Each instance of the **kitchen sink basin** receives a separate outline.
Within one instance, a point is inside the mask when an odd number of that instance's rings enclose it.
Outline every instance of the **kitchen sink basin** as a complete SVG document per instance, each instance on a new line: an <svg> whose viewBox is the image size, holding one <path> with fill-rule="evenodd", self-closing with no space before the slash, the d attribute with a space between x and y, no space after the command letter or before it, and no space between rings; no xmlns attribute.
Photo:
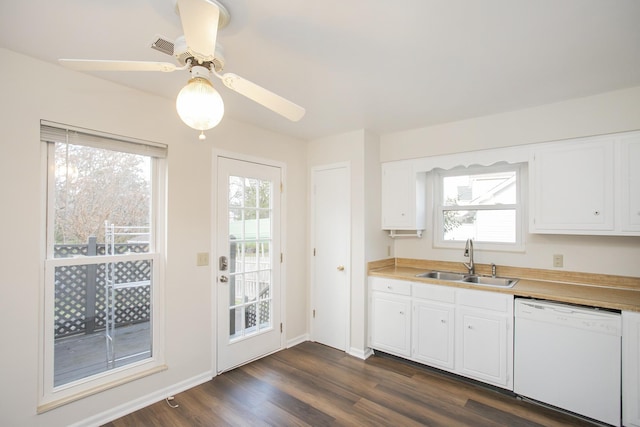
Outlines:
<svg viewBox="0 0 640 427"><path fill-rule="evenodd" d="M416 277L424 278L428 278L446 281L462 282L474 284L482 286L487 286L509 288L513 287L517 283L518 279L499 277L483 276L441 271L429 271L423 273L417 274Z"/></svg>
<svg viewBox="0 0 640 427"><path fill-rule="evenodd" d="M435 279L449 281L460 281L466 278L464 274L448 272L435 271L431 271L425 273L417 274L416 277L430 278Z"/></svg>
<svg viewBox="0 0 640 427"><path fill-rule="evenodd" d="M475 284L489 286L501 287L510 288L514 286L518 280L516 279L498 277L478 276L466 276L462 281Z"/></svg>

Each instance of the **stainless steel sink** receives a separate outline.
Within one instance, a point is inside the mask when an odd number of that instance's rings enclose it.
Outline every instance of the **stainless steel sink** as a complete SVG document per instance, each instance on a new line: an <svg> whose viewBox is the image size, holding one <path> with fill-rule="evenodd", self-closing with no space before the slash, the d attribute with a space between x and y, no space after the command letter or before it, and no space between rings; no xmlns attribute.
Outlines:
<svg viewBox="0 0 640 427"><path fill-rule="evenodd" d="M516 284L518 280L516 279L498 277L478 276L468 276L461 280L465 282L481 285L510 288Z"/></svg>
<svg viewBox="0 0 640 427"><path fill-rule="evenodd" d="M415 276L418 277L429 278L448 281L459 281L463 280L466 276L464 274L448 272L436 271L429 271L431 272L422 273Z"/></svg>
<svg viewBox="0 0 640 427"><path fill-rule="evenodd" d="M517 283L518 279L498 277L470 275L459 273L439 271L429 271L423 273L417 274L416 277L424 278L428 278L446 281L464 282L483 286L487 286L507 288L511 288Z"/></svg>

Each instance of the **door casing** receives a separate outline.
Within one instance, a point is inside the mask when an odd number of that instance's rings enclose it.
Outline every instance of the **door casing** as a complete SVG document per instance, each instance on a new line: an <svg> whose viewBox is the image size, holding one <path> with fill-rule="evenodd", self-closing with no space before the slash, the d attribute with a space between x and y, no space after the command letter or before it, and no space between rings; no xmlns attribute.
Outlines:
<svg viewBox="0 0 640 427"><path fill-rule="evenodd" d="M286 166L283 162L214 148L212 152L212 169L211 225L211 242L210 251L213 255L210 261L210 280L212 288L211 297L211 323L214 334L212 341L212 371L214 375L221 372L218 368L218 311L217 288L219 275L218 264L219 254L217 237L218 211L218 173L217 166L219 158L223 157L234 160L280 168L281 174L281 187L276 189L281 191L280 198L281 209L280 214L280 254L286 254L286 184ZM280 319L282 326L282 332L280 336L280 345L278 351L286 347L286 270L284 262L280 262Z"/></svg>

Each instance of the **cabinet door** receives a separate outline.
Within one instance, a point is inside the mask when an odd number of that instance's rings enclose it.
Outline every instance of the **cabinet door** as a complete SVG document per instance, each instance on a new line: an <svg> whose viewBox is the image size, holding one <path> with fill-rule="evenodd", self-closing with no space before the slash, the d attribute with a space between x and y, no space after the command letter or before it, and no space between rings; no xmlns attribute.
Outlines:
<svg viewBox="0 0 640 427"><path fill-rule="evenodd" d="M386 230L424 230L424 180L416 174L413 165L409 162L382 163L382 192L381 196L382 228Z"/></svg>
<svg viewBox="0 0 640 427"><path fill-rule="evenodd" d="M640 427L640 313L632 312L622 312L622 396L623 400L622 407L624 425Z"/></svg>
<svg viewBox="0 0 640 427"><path fill-rule="evenodd" d="M380 292L372 292L371 303L371 338L370 347L391 353L397 355L410 357L411 303L411 298Z"/></svg>
<svg viewBox="0 0 640 427"><path fill-rule="evenodd" d="M496 314L489 312L464 308L459 308L456 323L456 371L462 375L512 390L512 381L508 371L510 367L508 356L508 329L511 323L506 315Z"/></svg>
<svg viewBox="0 0 640 427"><path fill-rule="evenodd" d="M621 181L620 185L621 191L621 228L623 232L640 232L640 134L635 134L627 137L623 137L620 141L620 165Z"/></svg>
<svg viewBox="0 0 640 427"><path fill-rule="evenodd" d="M429 365L449 370L453 370L454 366L454 306L418 300L413 304L413 319L412 323L413 337L413 359Z"/></svg>
<svg viewBox="0 0 640 427"><path fill-rule="evenodd" d="M552 146L536 149L532 161L532 177L531 194L533 213L530 226L532 232L545 233L590 234L589 231L602 231L613 230L614 222L613 203L614 205L613 164L614 141L610 137L556 144Z"/></svg>

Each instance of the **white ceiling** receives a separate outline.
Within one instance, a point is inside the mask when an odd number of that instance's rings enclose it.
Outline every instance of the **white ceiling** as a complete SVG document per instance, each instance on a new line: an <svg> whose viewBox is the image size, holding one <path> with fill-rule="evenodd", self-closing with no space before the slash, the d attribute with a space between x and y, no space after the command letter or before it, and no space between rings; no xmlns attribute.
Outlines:
<svg viewBox="0 0 640 427"><path fill-rule="evenodd" d="M534 106L634 86L640 85L640 0L321 0L221 0L231 14L231 23L217 35L226 59L225 71L234 72L307 108L306 116L295 124L231 91L213 79L224 100L227 116L300 138L309 139L365 128L380 134ZM53 63L59 58L142 60L172 62L172 58L149 48L155 35L162 35L172 40L182 34L179 18L174 12L173 0L0 0L0 46ZM141 72L101 72L94 75L173 100L188 78L186 72L163 73Z"/></svg>

